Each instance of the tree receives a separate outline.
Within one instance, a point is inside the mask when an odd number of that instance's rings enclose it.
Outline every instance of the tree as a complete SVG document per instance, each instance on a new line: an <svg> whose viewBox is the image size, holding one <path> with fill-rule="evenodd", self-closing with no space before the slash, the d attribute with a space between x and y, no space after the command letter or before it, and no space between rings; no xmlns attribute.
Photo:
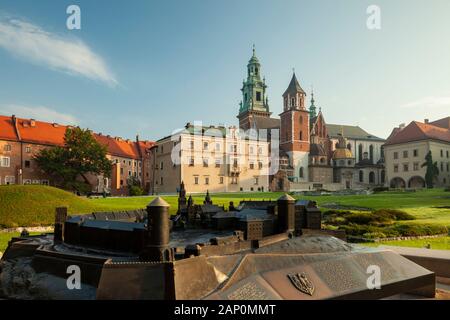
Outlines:
<svg viewBox="0 0 450 320"><path fill-rule="evenodd" d="M425 163L423 163L421 167L426 167L425 181L426 181L427 188L433 188L434 186L434 179L439 175L439 171L437 162L433 162L432 156L432 152L430 150L426 155L425 159Z"/></svg>
<svg viewBox="0 0 450 320"><path fill-rule="evenodd" d="M97 142L89 130L76 127L77 128L68 128L65 133L63 146L58 146L50 148L44 149L38 154L34 158L40 168L47 174L53 177L60 182L62 187L80 192L87 192L89 186L86 174L90 173L92 174L110 176L112 167L110 160L106 157L107 151L106 147ZM80 177L84 179L85 183L77 181Z"/></svg>

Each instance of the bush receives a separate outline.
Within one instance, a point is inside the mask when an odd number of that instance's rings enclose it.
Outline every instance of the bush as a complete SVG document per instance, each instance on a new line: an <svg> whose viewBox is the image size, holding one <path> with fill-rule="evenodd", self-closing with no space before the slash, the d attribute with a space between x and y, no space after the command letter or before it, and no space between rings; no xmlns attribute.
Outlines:
<svg viewBox="0 0 450 320"><path fill-rule="evenodd" d="M415 217L405 212L400 210L390 209L380 209L373 212L374 215L387 218L394 220L400 221L411 220L415 220Z"/></svg>
<svg viewBox="0 0 450 320"><path fill-rule="evenodd" d="M143 191L141 187L134 185L129 187L129 195L132 196L139 196L143 195Z"/></svg>
<svg viewBox="0 0 450 320"><path fill-rule="evenodd" d="M375 193L379 193L389 191L389 187L375 187L374 189L373 187L373 192Z"/></svg>
<svg viewBox="0 0 450 320"><path fill-rule="evenodd" d="M375 239L386 238L386 235L382 232L371 232L363 234L363 237L366 239Z"/></svg>
<svg viewBox="0 0 450 320"><path fill-rule="evenodd" d="M408 225L398 224L400 225L395 225L393 228L402 236L426 236L444 234L448 234L448 230L447 227L443 226L435 225L418 225L412 224Z"/></svg>

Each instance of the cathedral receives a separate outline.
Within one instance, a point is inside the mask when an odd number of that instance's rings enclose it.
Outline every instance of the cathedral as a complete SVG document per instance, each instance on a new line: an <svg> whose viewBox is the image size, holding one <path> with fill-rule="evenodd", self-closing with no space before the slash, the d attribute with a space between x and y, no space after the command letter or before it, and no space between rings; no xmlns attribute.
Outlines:
<svg viewBox="0 0 450 320"><path fill-rule="evenodd" d="M302 88L294 72L287 88L282 95L283 110L277 117L273 117L269 107L266 79L261 76L261 65L253 47L253 53L247 65L247 77L242 86L242 99L237 117L239 121L239 127L244 130L254 129L258 130L262 129L267 130L269 137L279 136L279 143L273 145L273 140L269 147L269 152L278 157L272 157L272 167L277 160L278 169L270 175L270 190L275 191L328 190L333 191L345 189L368 189L385 184L385 177L383 147L385 140L370 134L358 126L333 124L327 124L321 109L317 110L313 91L307 108L307 94Z"/></svg>

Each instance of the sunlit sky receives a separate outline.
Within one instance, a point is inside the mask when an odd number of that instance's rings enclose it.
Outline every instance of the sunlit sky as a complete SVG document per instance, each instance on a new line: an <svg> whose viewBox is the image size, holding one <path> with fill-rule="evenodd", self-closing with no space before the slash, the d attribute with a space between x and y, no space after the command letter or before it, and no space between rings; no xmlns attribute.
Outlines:
<svg viewBox="0 0 450 320"><path fill-rule="evenodd" d="M268 85L269 102L274 117L281 112L282 102L281 96L289 83L293 67L303 88L309 93L313 85L317 107L321 107L327 122L360 126L371 133L386 138L394 126L414 120L435 119L450 116L450 0L344 0L284 1L266 0L221 0L123 1L1 0L0 5L0 114L18 116L80 125L102 133L131 138L137 134L146 139L159 139L188 122L201 121L205 124L236 125L242 84L253 43ZM66 26L66 7L76 3L81 9L81 30L68 30ZM366 25L368 5L377 4L381 10L381 30L369 30Z"/></svg>

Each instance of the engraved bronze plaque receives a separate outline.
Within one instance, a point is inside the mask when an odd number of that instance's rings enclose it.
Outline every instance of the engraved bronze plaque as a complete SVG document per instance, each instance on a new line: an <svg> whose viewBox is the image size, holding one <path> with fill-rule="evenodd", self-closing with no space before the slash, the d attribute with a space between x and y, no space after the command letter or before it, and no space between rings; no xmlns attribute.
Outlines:
<svg viewBox="0 0 450 320"><path fill-rule="evenodd" d="M287 276L290 280L293 285L300 291L311 296L313 295L315 289L313 283L308 279L306 274L304 273L296 273L294 274L288 274Z"/></svg>

